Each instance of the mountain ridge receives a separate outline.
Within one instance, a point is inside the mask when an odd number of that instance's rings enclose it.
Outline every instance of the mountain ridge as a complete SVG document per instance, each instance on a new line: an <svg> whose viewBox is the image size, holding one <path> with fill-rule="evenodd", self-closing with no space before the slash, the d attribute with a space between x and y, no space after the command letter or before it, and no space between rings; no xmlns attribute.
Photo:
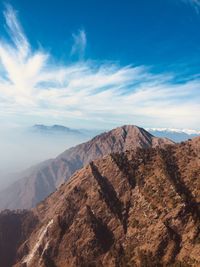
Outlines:
<svg viewBox="0 0 200 267"><path fill-rule="evenodd" d="M135 149L139 147L145 148L158 146L162 147L166 144L172 144L173 142L168 139L155 137L140 127L130 125L126 125L99 135L89 141L69 149L64 152L52 160L45 162L42 168L35 167L30 174L27 173L25 177L18 181L2 192L0 192L0 209L18 209L31 208L33 207L58 188L60 184L67 180L74 172L90 162L91 161L113 152L122 152L129 149Z"/></svg>
<svg viewBox="0 0 200 267"><path fill-rule="evenodd" d="M23 266L32 267L37 265L38 267L51 266L64 267L109 266L113 267L136 266L199 266L200 262L200 233L199 229L200 217L200 193L200 138L196 138L190 141L174 145L168 145L162 148L138 148L134 150L111 154L91 162L86 166L77 172L55 192L34 208L23 222L35 220L35 225L25 237L23 241L19 241L13 260L15 267Z"/></svg>
<svg viewBox="0 0 200 267"><path fill-rule="evenodd" d="M30 129L30 131L38 132L42 133L51 134L56 133L60 133L61 135L61 133L65 134L63 133L74 134L82 134L80 130L70 128L62 125L58 125L58 124L48 126L43 124L37 124L33 125Z"/></svg>
<svg viewBox="0 0 200 267"><path fill-rule="evenodd" d="M166 137L174 141L175 142L180 142L185 141L192 138L199 136L200 136L200 131L189 129L185 129L167 128L146 128L146 130L150 132L152 134L158 137Z"/></svg>

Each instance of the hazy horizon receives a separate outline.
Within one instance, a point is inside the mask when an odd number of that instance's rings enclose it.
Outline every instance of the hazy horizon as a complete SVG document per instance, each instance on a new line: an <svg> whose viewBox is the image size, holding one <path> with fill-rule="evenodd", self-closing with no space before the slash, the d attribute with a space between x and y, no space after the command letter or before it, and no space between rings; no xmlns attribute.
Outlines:
<svg viewBox="0 0 200 267"><path fill-rule="evenodd" d="M13 125L6 128L0 127L0 147L3 152L0 157L0 188L2 189L15 180L15 174L22 172L31 167L44 161L49 159L54 158L67 149L71 147L79 144L89 140L98 134L112 129L89 129L73 128L69 127L66 125L60 125L66 127L72 130L77 130L81 134L75 134L63 132L43 132L37 131L34 128L35 125L25 126ZM174 132L180 133L182 132L189 135L196 134L200 134L200 132L195 131L190 129L183 129L153 128L146 129L156 135L160 131L160 136L166 137L166 131L172 131L172 137ZM51 127L51 124L47 124L43 126ZM123 125L116 125L114 128L118 127ZM6 181L8 177L11 181Z"/></svg>
<svg viewBox="0 0 200 267"><path fill-rule="evenodd" d="M8 177L11 181L15 180L15 174L19 173L41 162L49 159L54 158L67 149L78 144L86 141L90 139L95 133L89 131L85 134L83 133L79 135L63 133L43 133L33 131L32 127L24 127L15 126L5 129L0 128L0 146L1 150L0 161L0 190L4 187L10 183L7 179Z"/></svg>

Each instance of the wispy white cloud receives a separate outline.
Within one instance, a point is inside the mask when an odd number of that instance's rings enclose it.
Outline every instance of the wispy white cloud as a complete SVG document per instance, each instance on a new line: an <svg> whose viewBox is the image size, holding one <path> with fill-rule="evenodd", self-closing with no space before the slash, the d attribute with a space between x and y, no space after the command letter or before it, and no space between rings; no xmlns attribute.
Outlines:
<svg viewBox="0 0 200 267"><path fill-rule="evenodd" d="M71 51L71 55L75 55L75 54L79 56L80 59L83 59L85 54L85 51L87 43L87 39L85 31L82 29L77 32L79 33L75 33L72 35L73 39L73 43L74 41Z"/></svg>
<svg viewBox="0 0 200 267"><path fill-rule="evenodd" d="M150 69L144 66L128 66L122 67L114 62L106 63L101 63L87 60L83 60L70 65L66 65L57 63L52 65L51 55L42 50L34 51L27 39L17 18L16 12L9 6L4 13L10 36L12 41L0 40L0 116L8 116L13 117L17 114L36 118L41 121L41 118L46 119L52 118L52 120L60 118L76 121L87 122L91 127L127 123L134 123L142 126L167 127L193 127L197 128L200 123L200 90L200 80L197 78L177 85L173 80L177 77L173 74L153 74ZM79 49L83 54L86 44L86 33L82 31L76 36L74 45L72 49L74 54Z"/></svg>
<svg viewBox="0 0 200 267"><path fill-rule="evenodd" d="M17 19L17 15L15 10L9 5L8 4L5 12L4 10L4 16L6 21L7 29L7 30L10 34L10 36L15 45L18 50L18 54L23 58L27 56L29 52L30 49L28 41L26 38L26 37L23 32L23 30L18 20Z"/></svg>

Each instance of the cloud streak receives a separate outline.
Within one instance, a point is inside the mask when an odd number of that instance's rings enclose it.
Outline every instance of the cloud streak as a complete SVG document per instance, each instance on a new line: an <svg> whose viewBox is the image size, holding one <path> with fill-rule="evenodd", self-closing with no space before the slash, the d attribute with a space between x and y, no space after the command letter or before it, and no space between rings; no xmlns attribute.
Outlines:
<svg viewBox="0 0 200 267"><path fill-rule="evenodd" d="M77 34L73 33L75 34L72 35L74 44L73 45L71 50L71 54L72 56L74 55L78 55L80 59L83 59L85 55L85 52L87 43L87 39L86 34L84 30L79 30Z"/></svg>
<svg viewBox="0 0 200 267"><path fill-rule="evenodd" d="M180 0L183 2L190 5L195 9L197 13L199 13L200 5L200 0Z"/></svg>
<svg viewBox="0 0 200 267"><path fill-rule="evenodd" d="M57 63L51 64L53 56L42 50L34 51L28 41L18 20L16 12L9 5L4 13L7 25L10 41L0 40L0 116L8 116L13 117L17 114L23 116L25 115L31 118L46 119L50 117L55 121L57 118L65 120L82 121L93 127L97 126L113 125L127 123L133 123L148 127L197 127L200 122L199 113L200 115L200 80L198 79L188 81L178 84L174 82L176 75L163 73L159 74L154 74L147 66L121 66L114 62L101 63L89 60L83 60L83 57L87 42L85 31L79 31L78 35L74 35L74 44L72 48L72 54L79 53L82 60L68 65Z"/></svg>

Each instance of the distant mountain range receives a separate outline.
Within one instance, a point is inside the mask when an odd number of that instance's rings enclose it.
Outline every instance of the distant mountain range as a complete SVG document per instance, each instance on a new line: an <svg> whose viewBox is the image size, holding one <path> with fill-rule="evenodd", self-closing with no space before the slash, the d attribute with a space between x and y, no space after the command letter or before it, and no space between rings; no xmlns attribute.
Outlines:
<svg viewBox="0 0 200 267"><path fill-rule="evenodd" d="M51 134L73 135L86 135L93 136L102 132L104 131L102 130L94 130L78 129L74 129L61 125L53 125L49 126L41 124L36 124L30 128L31 132L35 133L46 134L50 135ZM169 138L175 142L180 142L185 141L192 138L200 135L200 131L188 129L184 129L166 128L146 128L146 130L152 134L157 137L165 138Z"/></svg>
<svg viewBox="0 0 200 267"><path fill-rule="evenodd" d="M53 134L71 135L76 135L81 136L85 135L86 136L94 136L102 132L104 130L88 129L75 129L71 128L61 125L50 125L36 124L29 128L29 131L33 133L48 134L48 135Z"/></svg>
<svg viewBox="0 0 200 267"><path fill-rule="evenodd" d="M179 129L161 128L146 128L146 130L150 132L152 134L158 137L165 137L170 139L174 141L175 142L180 142L185 141L192 138L196 137L200 135L200 131L187 129Z"/></svg>
<svg viewBox="0 0 200 267"><path fill-rule="evenodd" d="M38 133L51 134L77 134L79 135L84 133L79 130L73 129L60 125L55 125L49 126L41 124L37 124L33 126L29 129L32 132Z"/></svg>
<svg viewBox="0 0 200 267"><path fill-rule="evenodd" d="M0 209L18 209L31 208L41 201L51 193L53 192L76 171L86 165L93 160L97 159L114 152L122 152L128 150L134 150L138 148L146 148L158 146L161 147L167 144L172 144L173 142L168 139L155 137L143 129L136 126L127 125L129 126L123 126L99 135L87 142L71 148L61 154L54 159L46 161L34 167L23 173L20 179L4 190L0 194Z"/></svg>
<svg viewBox="0 0 200 267"><path fill-rule="evenodd" d="M184 143L174 144L166 139L156 138L141 128L130 126L124 126L103 134L86 143L65 152L56 159L46 165L45 170L38 167L38 176L23 180L28 188L26 198L32 191L31 186L35 186L38 191L48 188L47 173L49 182L54 180L60 172L65 179L69 173L63 169L74 171L83 165L89 164L72 175L69 181L60 186L58 190L30 211L5 211L0 214L0 267L45 267L117 267L140 266L152 267L161 266L192 266L196 267L200 266L200 231L199 227L200 217L200 137ZM18 195L24 195L18 187ZM34 183L30 185L30 179L33 179Z"/></svg>

